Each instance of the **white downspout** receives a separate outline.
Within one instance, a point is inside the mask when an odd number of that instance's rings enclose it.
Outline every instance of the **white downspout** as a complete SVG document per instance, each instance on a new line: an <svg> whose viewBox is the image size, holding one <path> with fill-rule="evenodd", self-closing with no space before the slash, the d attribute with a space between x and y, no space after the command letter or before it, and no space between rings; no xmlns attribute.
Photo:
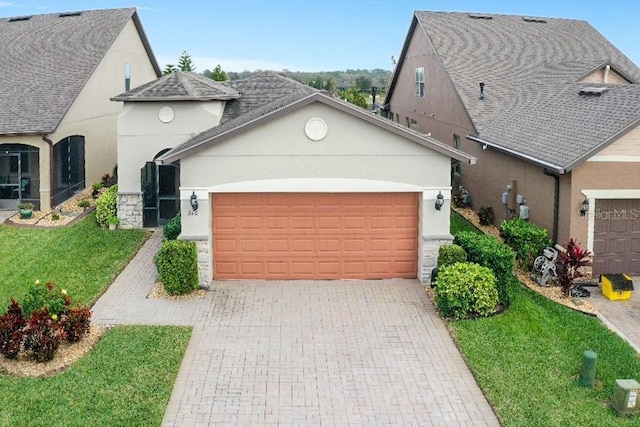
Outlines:
<svg viewBox="0 0 640 427"><path fill-rule="evenodd" d="M610 66L608 63L605 67L604 74L604 83L608 83L608 79L610 70Z"/></svg>

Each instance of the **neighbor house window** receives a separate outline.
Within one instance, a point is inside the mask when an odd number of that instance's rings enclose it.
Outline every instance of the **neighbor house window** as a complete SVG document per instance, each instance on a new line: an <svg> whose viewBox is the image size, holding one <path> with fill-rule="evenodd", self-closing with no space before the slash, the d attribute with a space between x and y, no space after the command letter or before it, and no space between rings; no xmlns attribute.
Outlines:
<svg viewBox="0 0 640 427"><path fill-rule="evenodd" d="M398 113L396 113L395 116L395 122L398 123L399 123L400 119L399 117L400 117Z"/></svg>
<svg viewBox="0 0 640 427"><path fill-rule="evenodd" d="M409 117L405 117L406 122L406 126L409 127L410 127L410 119Z"/></svg>
<svg viewBox="0 0 640 427"><path fill-rule="evenodd" d="M452 183L457 183L461 176L461 162L456 160L452 159L451 169L452 177ZM461 140L460 136L454 133L453 138L453 143L455 149L462 150Z"/></svg>
<svg viewBox="0 0 640 427"><path fill-rule="evenodd" d="M416 96L420 97L424 97L425 95L425 80L424 67L418 67L420 68L416 68L415 74L416 78Z"/></svg>

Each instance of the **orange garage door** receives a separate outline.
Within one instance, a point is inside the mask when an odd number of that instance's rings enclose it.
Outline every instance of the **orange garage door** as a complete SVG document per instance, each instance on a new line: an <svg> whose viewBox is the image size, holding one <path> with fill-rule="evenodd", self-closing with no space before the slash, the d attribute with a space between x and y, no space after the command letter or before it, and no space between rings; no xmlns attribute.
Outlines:
<svg viewBox="0 0 640 427"><path fill-rule="evenodd" d="M417 274L418 222L418 195L414 193L236 193L213 195L212 201L214 279L336 279L415 278Z"/></svg>

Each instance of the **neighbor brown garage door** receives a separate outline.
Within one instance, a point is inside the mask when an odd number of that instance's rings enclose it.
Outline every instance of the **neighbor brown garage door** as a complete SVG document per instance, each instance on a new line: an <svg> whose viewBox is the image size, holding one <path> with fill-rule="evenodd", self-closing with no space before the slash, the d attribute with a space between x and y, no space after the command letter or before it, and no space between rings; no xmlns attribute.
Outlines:
<svg viewBox="0 0 640 427"><path fill-rule="evenodd" d="M235 194L215 194L212 198L214 279L336 279L415 278L417 274L418 224L418 195L414 193L308 193L239 193Z"/></svg>
<svg viewBox="0 0 640 427"><path fill-rule="evenodd" d="M596 200L594 235L594 253L593 274L594 278L601 274L610 273L640 274L640 200L634 199L624 199L622 200Z"/></svg>

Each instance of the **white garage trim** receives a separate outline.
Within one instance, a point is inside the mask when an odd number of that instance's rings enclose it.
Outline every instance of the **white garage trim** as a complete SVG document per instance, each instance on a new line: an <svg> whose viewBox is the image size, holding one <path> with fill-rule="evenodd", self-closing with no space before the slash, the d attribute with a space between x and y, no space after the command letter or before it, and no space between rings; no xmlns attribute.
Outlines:
<svg viewBox="0 0 640 427"><path fill-rule="evenodd" d="M180 187L181 199L188 200L194 191L199 200L207 200L209 193L250 193L265 192L280 193L284 192L311 193L337 192L344 193L380 193L405 192L422 193L423 199L435 199L440 191L446 200L451 198L451 187L447 186L439 187L425 187L404 183L386 181L359 179L335 178L293 178L289 179L278 179L243 181L206 187Z"/></svg>

